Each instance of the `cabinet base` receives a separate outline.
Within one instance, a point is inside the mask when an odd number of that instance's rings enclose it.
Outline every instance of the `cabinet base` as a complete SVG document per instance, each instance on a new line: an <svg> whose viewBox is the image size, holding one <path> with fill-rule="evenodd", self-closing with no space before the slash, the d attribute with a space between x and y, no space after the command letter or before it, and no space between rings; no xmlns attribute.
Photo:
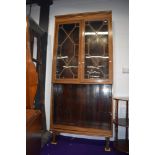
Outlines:
<svg viewBox="0 0 155 155"><path fill-rule="evenodd" d="M110 137L112 137L112 131L110 130L105 130L105 131L100 129L96 129L84 128L71 126L61 125L55 125L55 128L51 129L52 131L52 137L51 144L57 144L57 135L61 133L79 134L82 135L96 136L100 136L105 137L106 142L105 143L104 149L106 152L111 151L111 149L109 145L110 143Z"/></svg>

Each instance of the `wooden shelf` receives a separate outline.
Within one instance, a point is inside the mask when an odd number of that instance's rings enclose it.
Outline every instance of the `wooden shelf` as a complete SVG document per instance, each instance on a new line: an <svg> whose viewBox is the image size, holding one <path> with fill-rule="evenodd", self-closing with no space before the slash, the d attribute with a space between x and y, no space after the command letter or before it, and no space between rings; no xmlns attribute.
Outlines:
<svg viewBox="0 0 155 155"><path fill-rule="evenodd" d="M124 118L119 118L117 123L116 119L113 120L113 123L120 126L127 127L129 126L129 120Z"/></svg>
<svg viewBox="0 0 155 155"><path fill-rule="evenodd" d="M129 97L113 97L114 100L127 101L129 100Z"/></svg>
<svg viewBox="0 0 155 155"><path fill-rule="evenodd" d="M114 146L117 150L122 152L129 153L129 141L128 140L120 139L121 140L114 141Z"/></svg>

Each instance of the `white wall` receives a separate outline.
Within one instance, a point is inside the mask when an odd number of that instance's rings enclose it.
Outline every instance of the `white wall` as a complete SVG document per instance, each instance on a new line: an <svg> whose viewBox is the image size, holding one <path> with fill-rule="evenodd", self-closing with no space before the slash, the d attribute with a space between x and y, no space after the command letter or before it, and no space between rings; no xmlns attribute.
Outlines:
<svg viewBox="0 0 155 155"><path fill-rule="evenodd" d="M113 53L114 59L113 57L114 72L113 93L114 96L128 96L129 94L129 74L126 74L122 73L122 68L127 68L128 70L129 64L129 9L128 0L54 0L53 6L52 4L50 8L49 23L49 34L48 38L47 57L46 79L45 98L45 104L47 123L47 128L50 129L50 105L51 85L52 57L53 53L54 31L54 17L57 15L61 15L73 13L91 12L100 11L112 10L113 26ZM119 136L124 138L124 129L120 128ZM103 138L97 137L90 137L88 138L94 138L101 139Z"/></svg>

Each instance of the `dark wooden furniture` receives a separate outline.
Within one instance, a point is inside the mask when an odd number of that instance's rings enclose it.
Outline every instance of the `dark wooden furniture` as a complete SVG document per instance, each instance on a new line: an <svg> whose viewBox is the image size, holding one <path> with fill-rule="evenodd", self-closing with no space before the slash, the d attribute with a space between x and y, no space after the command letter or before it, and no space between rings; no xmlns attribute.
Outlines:
<svg viewBox="0 0 155 155"><path fill-rule="evenodd" d="M84 13L79 14L75 14L60 16L55 16L55 38L53 60L52 83L53 83L52 90L51 119L51 129L53 133L53 141L55 144L55 138L58 133L61 132L91 135L105 136L107 141L106 150L110 150L109 145L109 139L112 135L112 75L113 71L112 62L112 14L111 10L106 12Z"/></svg>
<svg viewBox="0 0 155 155"><path fill-rule="evenodd" d="M128 101L129 101L127 97L116 97L114 98L113 98L115 102L115 120L114 118L113 122L115 125L115 137L114 146L117 150L122 152L129 153L129 143L128 134L129 124L128 109ZM120 118L118 117L119 113L119 106L121 103L119 102L124 101L126 105L126 117L124 118ZM118 139L118 126L121 126L126 128L125 139Z"/></svg>
<svg viewBox="0 0 155 155"><path fill-rule="evenodd" d="M26 155L38 155L40 154L41 146L41 111L39 110L27 109L26 112Z"/></svg>
<svg viewBox="0 0 155 155"><path fill-rule="evenodd" d="M26 36L26 155L38 155L40 154L41 144L41 130L42 126L41 119L41 111L39 110L35 110L34 107L34 100L36 93L38 81L38 76L34 63L33 64L30 51L29 36L29 28L28 30L29 24L27 19Z"/></svg>
<svg viewBox="0 0 155 155"><path fill-rule="evenodd" d="M45 131L47 130L46 127L45 107L45 80L46 62L46 49L47 45L46 41L45 41L47 37L47 33L30 17L28 17L29 29L29 37L30 49L32 60L36 67L36 69L38 76L38 84L36 93L34 102L35 108L39 109L42 111L43 129ZM33 49L34 45L34 41L35 41L37 49L36 48L36 52L34 55L34 51Z"/></svg>

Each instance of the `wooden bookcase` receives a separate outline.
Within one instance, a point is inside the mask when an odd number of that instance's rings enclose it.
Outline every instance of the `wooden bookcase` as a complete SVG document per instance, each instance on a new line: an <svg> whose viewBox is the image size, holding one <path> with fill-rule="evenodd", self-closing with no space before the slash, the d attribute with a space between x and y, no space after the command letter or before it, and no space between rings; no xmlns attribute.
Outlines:
<svg viewBox="0 0 155 155"><path fill-rule="evenodd" d="M52 84L51 117L51 129L53 132L53 142L55 139L55 135L60 132L93 135L105 136L107 140L106 149L109 150L109 146L108 145L109 139L112 135L112 87L113 67L112 63L113 58L112 45L112 14L111 10L106 12L84 13L59 16L55 16L55 31L54 46L53 57L52 80Z"/></svg>

